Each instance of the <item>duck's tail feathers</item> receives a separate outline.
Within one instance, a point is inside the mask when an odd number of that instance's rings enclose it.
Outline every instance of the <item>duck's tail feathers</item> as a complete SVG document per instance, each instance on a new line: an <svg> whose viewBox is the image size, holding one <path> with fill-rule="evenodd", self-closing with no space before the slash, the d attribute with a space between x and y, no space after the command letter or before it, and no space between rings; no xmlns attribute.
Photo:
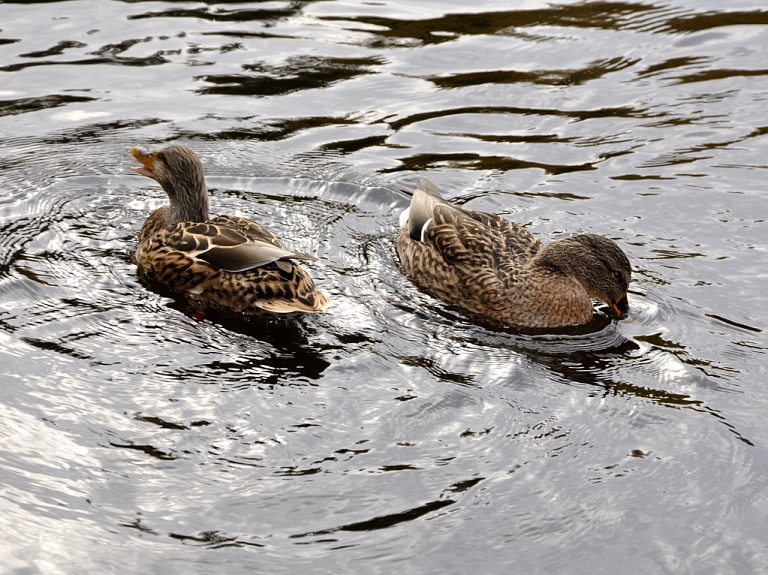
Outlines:
<svg viewBox="0 0 768 575"><path fill-rule="evenodd" d="M400 222L401 228L407 225L410 237L416 241L423 241L424 235L433 219L433 214L435 206L447 203L437 188L431 181L426 178L420 178L417 182L416 190L413 191L410 207L403 212L400 217Z"/></svg>

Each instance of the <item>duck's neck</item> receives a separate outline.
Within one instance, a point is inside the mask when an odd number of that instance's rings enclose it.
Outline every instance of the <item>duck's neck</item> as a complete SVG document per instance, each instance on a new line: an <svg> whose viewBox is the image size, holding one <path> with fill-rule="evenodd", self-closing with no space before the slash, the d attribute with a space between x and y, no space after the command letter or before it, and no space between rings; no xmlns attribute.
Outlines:
<svg viewBox="0 0 768 575"><path fill-rule="evenodd" d="M189 221L194 222L206 222L209 218L209 211L207 195L202 200L193 204L184 204L178 201L172 201L169 207L168 216L172 223L185 222Z"/></svg>
<svg viewBox="0 0 768 575"><path fill-rule="evenodd" d="M186 187L177 186L176 189L166 189L170 202L166 216L169 220L169 224L187 221L198 222L206 222L209 218L208 192L204 180L197 180L199 181L186 183Z"/></svg>

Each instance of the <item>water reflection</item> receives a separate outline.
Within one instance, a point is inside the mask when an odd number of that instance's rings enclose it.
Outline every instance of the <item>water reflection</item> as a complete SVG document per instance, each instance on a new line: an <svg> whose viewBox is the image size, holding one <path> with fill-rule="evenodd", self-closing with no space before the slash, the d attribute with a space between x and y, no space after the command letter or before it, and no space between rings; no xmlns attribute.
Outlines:
<svg viewBox="0 0 768 575"><path fill-rule="evenodd" d="M298 318L245 318L207 311L205 321L213 324L209 329L223 329L246 336L247 347L233 358L231 349L223 349L226 359L217 359L210 362L161 372L164 376L185 381L197 380L203 383L213 383L220 385L225 382L232 382L241 385L253 385L263 389L281 385L304 385L313 380L319 379L330 364L325 357L325 352L312 343L313 328ZM170 307L197 314L199 310L191 310L175 301ZM258 346L254 342L261 342L266 345ZM214 352L214 348L207 351Z"/></svg>
<svg viewBox="0 0 768 575"><path fill-rule="evenodd" d="M654 324L665 332L663 314L656 308L655 315L648 315L653 306L640 305L636 297L632 300L633 318L631 322L618 322L600 314L589 324L557 334L547 333L527 335L516 331L474 325L435 304L436 311L446 319L436 324L434 316L425 315L415 322L403 317L404 327L438 333L438 345L430 344L431 353L413 357L394 350L402 364L424 369L441 382L482 387L492 385L519 385L532 365L547 371L547 378L570 385L576 383L596 388L611 396L633 397L673 409L686 409L709 414L747 445L754 445L720 410L708 404L701 394L706 390L726 390L726 381L719 385L718 379L730 379L740 374L740 370L718 362L694 356L685 344L667 339L660 333L653 333ZM403 313L413 313L414 309L403 305Z"/></svg>
<svg viewBox="0 0 768 575"><path fill-rule="evenodd" d="M609 60L599 60L588 63L585 67L575 70L558 70L548 69L544 70L475 72L456 74L445 76L434 76L425 78L441 88L456 88L486 84L503 84L525 82L546 85L577 85L592 81L606 75L634 66L639 60L631 60L624 58L616 58Z"/></svg>
<svg viewBox="0 0 768 575"><path fill-rule="evenodd" d="M364 58L323 58L308 56L297 56L289 59L284 65L277 67L262 63L244 64L242 73L229 75L205 75L197 78L214 86L199 89L197 93L248 96L273 96L303 90L309 90L327 87L333 83L350 79L360 75L373 73L370 67L383 64L382 60L376 57Z"/></svg>
<svg viewBox="0 0 768 575"><path fill-rule="evenodd" d="M7 116L26 113L63 106L74 103L83 103L96 100L97 98L67 95L48 95L32 98L25 98L14 100L4 100L0 101L0 116ZM4 70L0 69L0 71L14 71L8 69Z"/></svg>
<svg viewBox="0 0 768 575"><path fill-rule="evenodd" d="M284 6L266 7L255 8L251 7L236 7L232 9L225 9L220 6L230 4L241 5L241 1L208 1L201 2L205 4L216 4L213 8L209 6L203 6L199 8L169 8L141 14L130 15L129 19L134 20L149 18L179 18L200 19L215 22L243 22L262 21L273 24L277 20L281 20L298 15L309 2L297 0L286 2Z"/></svg>
<svg viewBox="0 0 768 575"><path fill-rule="evenodd" d="M660 9L650 5L623 3L619 2L607 3L593 3L550 7L545 9L473 13L449 13L436 18L413 20L404 20L382 17L359 16L345 19L370 25L377 28L365 29L384 38L417 39L426 45L452 41L459 36L475 35L480 34L486 35L509 32L513 33L520 28L547 26L559 28L584 27L592 28L617 29L634 15ZM439 35L432 32L441 31Z"/></svg>

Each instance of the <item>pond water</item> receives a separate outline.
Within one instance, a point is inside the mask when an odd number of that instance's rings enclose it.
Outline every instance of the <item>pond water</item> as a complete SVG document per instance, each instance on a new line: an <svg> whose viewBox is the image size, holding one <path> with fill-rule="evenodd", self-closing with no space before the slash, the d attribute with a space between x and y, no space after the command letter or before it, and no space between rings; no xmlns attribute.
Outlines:
<svg viewBox="0 0 768 575"><path fill-rule="evenodd" d="M2 573L599 573L760 573L768 568L767 282L768 16L764 1L576 2L419 0L218 2L82 1L0 3L0 530ZM617 239L632 261L631 321L611 321L603 309L587 328L567 333L522 334L476 324L414 288L399 269L393 244L408 188L425 175L455 202L520 221L544 240L587 230ZM131 145L156 147L182 142L199 153L207 170L213 212L244 215L266 224L293 248L319 255L309 271L335 302L328 312L288 322L194 315L180 302L141 283L131 257L143 218L166 199L158 185L129 171Z"/></svg>

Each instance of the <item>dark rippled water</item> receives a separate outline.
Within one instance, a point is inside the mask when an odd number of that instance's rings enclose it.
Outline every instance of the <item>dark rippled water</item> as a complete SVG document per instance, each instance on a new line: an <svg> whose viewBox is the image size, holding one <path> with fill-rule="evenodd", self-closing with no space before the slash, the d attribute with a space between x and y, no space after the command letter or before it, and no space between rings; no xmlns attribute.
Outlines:
<svg viewBox="0 0 768 575"><path fill-rule="evenodd" d="M762 573L768 569L768 396L766 358L768 11L763 1L523 3L497 1L133 2L0 2L0 570L4 573ZM612 322L604 315L579 333L524 335L474 324L413 288L398 269L393 243L405 188L426 175L456 202L519 220L544 239L589 230L615 238L629 254L635 271L630 298L633 321ZM311 273L335 301L329 313L294 321L246 321L189 315L182 304L141 284L130 258L142 220L165 199L157 185L128 171L130 145L160 146L184 142L201 154L208 173L214 212L243 214L268 224L294 248L320 256Z"/></svg>

